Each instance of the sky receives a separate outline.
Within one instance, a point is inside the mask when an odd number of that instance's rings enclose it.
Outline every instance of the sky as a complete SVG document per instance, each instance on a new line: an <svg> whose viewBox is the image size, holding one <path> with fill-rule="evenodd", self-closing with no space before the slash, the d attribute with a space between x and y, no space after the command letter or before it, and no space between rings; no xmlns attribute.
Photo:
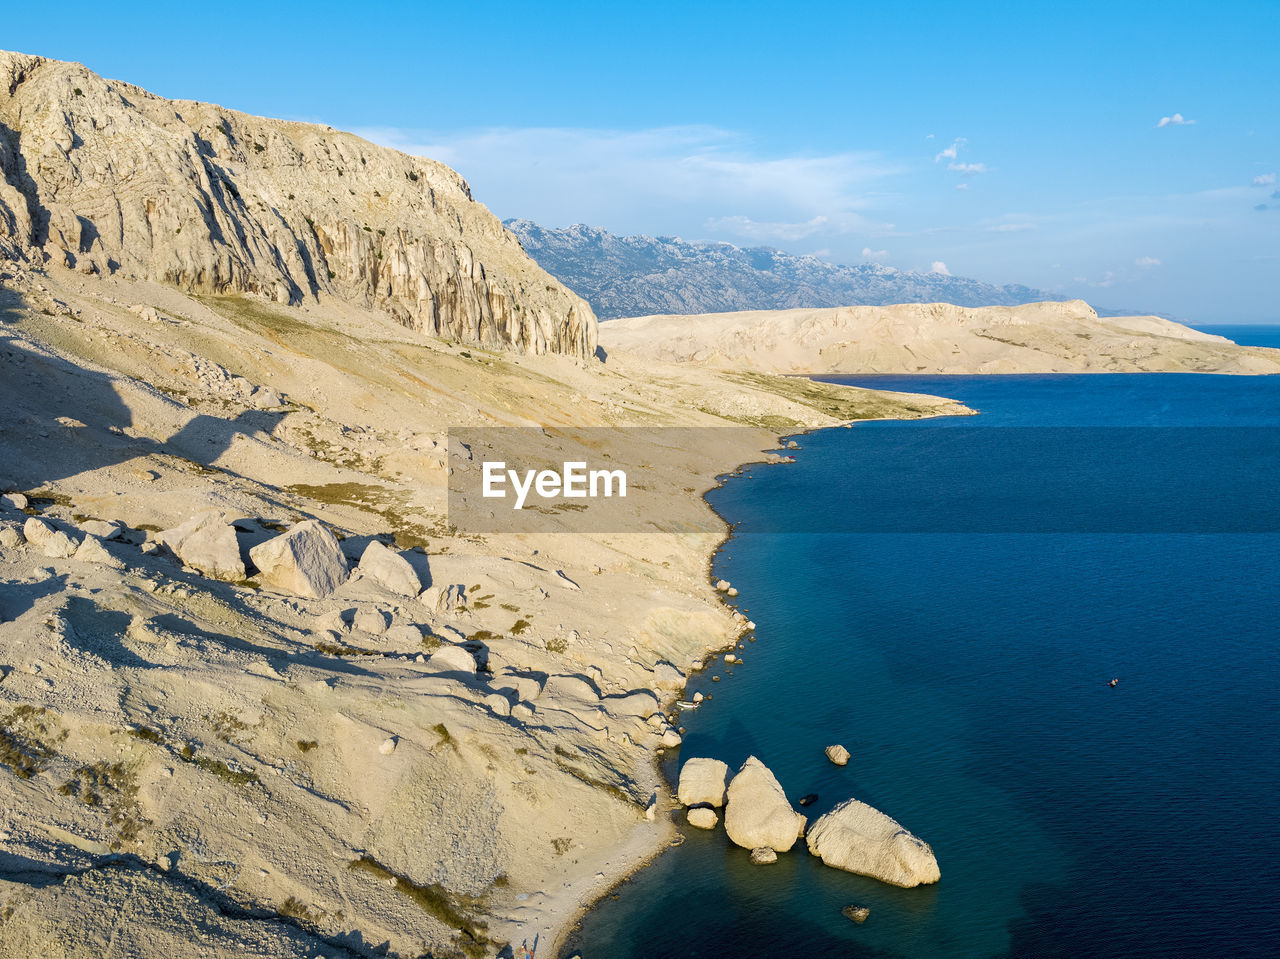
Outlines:
<svg viewBox="0 0 1280 959"><path fill-rule="evenodd" d="M341 3L114 4L111 8L69 1L50 14L36 4L15 5L0 21L0 48L83 62L96 72L174 98L207 100L255 114L325 123L454 166L493 213L559 227L581 222L609 230L774 247L839 263L876 262L902 269L935 270L1079 296L1103 308L1153 311L1202 323L1280 322L1280 0L1215 2L753 3Z"/></svg>

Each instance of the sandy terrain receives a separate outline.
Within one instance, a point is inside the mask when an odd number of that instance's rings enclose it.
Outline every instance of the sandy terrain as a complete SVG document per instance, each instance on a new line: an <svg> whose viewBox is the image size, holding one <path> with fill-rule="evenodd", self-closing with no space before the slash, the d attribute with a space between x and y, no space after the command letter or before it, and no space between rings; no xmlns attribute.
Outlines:
<svg viewBox="0 0 1280 959"><path fill-rule="evenodd" d="M917 374L1092 372L1203 372L1257 374L1280 372L1280 351L1235 344L1155 316L1101 318L1082 300L1005 307L965 308L943 303L724 313L698 316L650 316L607 321L600 326L600 342L605 349L668 362L691 363L714 368L789 373L880 373Z"/></svg>

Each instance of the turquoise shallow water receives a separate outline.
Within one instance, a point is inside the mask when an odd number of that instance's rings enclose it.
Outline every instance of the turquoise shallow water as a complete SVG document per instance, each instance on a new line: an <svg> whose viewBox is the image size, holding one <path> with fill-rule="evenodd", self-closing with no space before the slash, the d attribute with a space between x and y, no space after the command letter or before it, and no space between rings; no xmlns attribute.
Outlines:
<svg viewBox="0 0 1280 959"><path fill-rule="evenodd" d="M752 524L775 529L779 509L832 516L864 491L848 478L860 469L857 430L918 429L923 425L863 424L805 436L795 465L754 469L713 494L713 505L740 528L716 559L715 573L734 582L757 630L740 667L715 666L690 686L714 697L685 720L689 734L669 764L673 775L682 757L710 755L738 766L750 753L770 764L792 799L818 792L812 816L853 795L885 811L935 846L944 878L934 887L902 890L824 867L799 846L772 867L755 867L722 834L696 832L592 911L568 946L585 957L742 956L1271 956L1280 931L1271 891L1280 876L1280 840L1273 825L1280 808L1280 597L1280 535L1152 533L752 533ZM843 381L959 397L984 414L932 426L940 444L982 427L1280 427L1280 378L1154 375L930 378L868 377ZM1203 449L1180 469L1224 511L1232 511L1235 482ZM854 760L842 770L826 762L821 748L836 740L850 747ZM1144 478L1122 459L1109 466L1117 486L1141 487ZM838 911L850 902L871 906L869 922L854 927Z"/></svg>

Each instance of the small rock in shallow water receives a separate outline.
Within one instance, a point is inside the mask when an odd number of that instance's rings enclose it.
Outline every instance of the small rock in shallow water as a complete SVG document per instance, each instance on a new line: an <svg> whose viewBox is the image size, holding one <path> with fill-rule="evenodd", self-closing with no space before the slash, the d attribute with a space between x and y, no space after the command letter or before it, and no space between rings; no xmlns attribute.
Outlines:
<svg viewBox="0 0 1280 959"><path fill-rule="evenodd" d="M753 864L771 864L776 862L778 857L776 851L769 847L759 847L752 850L750 854L750 862Z"/></svg>
<svg viewBox="0 0 1280 959"><path fill-rule="evenodd" d="M828 746L825 751L827 758L833 763L840 766L846 765L849 761L850 755L847 749L840 744Z"/></svg>
<svg viewBox="0 0 1280 959"><path fill-rule="evenodd" d="M686 815L689 825L700 829L709 830L714 828L719 823L719 817L714 809L704 806L700 806L689 809Z"/></svg>
<svg viewBox="0 0 1280 959"><path fill-rule="evenodd" d="M870 911L869 907L850 905L842 909L842 915L854 922L860 924L866 921L869 916Z"/></svg>
<svg viewBox="0 0 1280 959"><path fill-rule="evenodd" d="M799 805L802 807L806 807L812 804L818 800L818 794L808 794L799 799Z"/></svg>

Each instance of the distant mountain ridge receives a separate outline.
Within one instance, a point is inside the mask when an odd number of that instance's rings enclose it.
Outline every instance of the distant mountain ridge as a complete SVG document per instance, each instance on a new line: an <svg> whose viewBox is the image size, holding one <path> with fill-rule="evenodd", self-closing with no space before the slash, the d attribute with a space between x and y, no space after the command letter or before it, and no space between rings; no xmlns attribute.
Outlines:
<svg viewBox="0 0 1280 959"><path fill-rule="evenodd" d="M690 243L675 237L621 236L580 224L552 230L522 218L503 221L540 266L587 300L600 319L659 314L699 314L737 311L939 302L971 307L1067 300L1065 296L1016 284L999 286L960 276L899 270L877 264L839 265L766 247L740 248L728 243Z"/></svg>

